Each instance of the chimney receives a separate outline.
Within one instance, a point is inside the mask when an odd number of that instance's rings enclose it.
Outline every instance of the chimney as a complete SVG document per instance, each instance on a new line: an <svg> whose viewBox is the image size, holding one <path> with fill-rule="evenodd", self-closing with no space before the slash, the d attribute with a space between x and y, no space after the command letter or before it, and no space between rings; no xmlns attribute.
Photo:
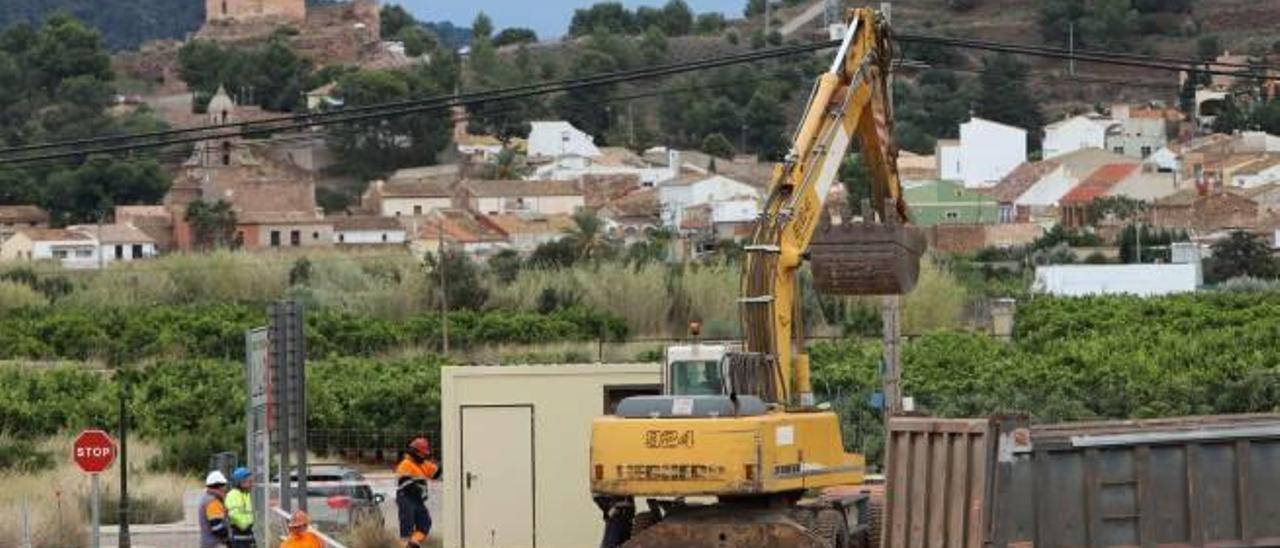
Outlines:
<svg viewBox="0 0 1280 548"><path fill-rule="evenodd" d="M682 163L681 158L680 151L672 148L668 150L668 165L672 178L676 178L679 177Z"/></svg>

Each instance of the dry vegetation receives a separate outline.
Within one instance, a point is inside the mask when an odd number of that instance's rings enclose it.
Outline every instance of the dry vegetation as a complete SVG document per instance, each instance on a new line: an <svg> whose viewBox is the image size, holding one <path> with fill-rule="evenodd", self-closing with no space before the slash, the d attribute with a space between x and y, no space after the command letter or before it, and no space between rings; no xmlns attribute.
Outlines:
<svg viewBox="0 0 1280 548"><path fill-rule="evenodd" d="M39 444L40 449L54 456L54 468L37 472L0 472L0 484L5 486L0 492L0 546L22 546L24 514L28 523L33 548L70 548L87 546L87 503L90 491L89 477L78 469L69 459L72 434L48 439ZM199 485L189 478L172 474L154 473L145 470L145 463L157 454L158 449L144 442L130 440L130 498L140 509L131 522L174 522L182 519L184 491ZM112 498L118 497L118 474L113 470L101 476L104 523L109 523L115 508Z"/></svg>

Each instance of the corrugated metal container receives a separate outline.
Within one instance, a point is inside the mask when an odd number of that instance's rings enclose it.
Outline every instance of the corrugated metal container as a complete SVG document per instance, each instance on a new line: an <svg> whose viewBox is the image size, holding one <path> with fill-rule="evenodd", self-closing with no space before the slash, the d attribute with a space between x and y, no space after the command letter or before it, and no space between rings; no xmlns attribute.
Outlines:
<svg viewBox="0 0 1280 548"><path fill-rule="evenodd" d="M886 497L886 546L974 546L973 531L979 529L990 547L1121 546L1280 546L1280 439L1280 415L1241 415L1134 421L1099 422L1027 427L1024 420L895 419L890 423L889 482ZM938 449L949 444L952 429L974 433L964 437L989 449L984 454ZM955 485L965 485L964 508L953 495ZM951 521L961 512L969 516L963 528ZM942 507L933 503L939 499L949 502ZM963 532L963 544L954 540Z"/></svg>

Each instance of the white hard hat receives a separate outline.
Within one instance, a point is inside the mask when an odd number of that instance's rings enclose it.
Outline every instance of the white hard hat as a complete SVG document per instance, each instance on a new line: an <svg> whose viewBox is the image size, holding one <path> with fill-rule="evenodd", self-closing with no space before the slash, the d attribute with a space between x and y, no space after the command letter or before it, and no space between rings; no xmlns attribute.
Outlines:
<svg viewBox="0 0 1280 548"><path fill-rule="evenodd" d="M214 470L209 473L206 478L205 482L205 486L226 485L228 481L222 472L218 470Z"/></svg>

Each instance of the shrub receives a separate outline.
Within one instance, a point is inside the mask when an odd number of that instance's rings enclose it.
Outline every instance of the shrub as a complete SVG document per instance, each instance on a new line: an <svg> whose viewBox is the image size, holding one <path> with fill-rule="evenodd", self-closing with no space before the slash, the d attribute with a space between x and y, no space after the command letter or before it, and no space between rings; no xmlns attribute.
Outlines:
<svg viewBox="0 0 1280 548"><path fill-rule="evenodd" d="M52 455L48 452L40 449L32 441L25 439L17 439L7 436L0 436L0 472L7 473L17 472L22 473L28 473L51 469L54 465Z"/></svg>

